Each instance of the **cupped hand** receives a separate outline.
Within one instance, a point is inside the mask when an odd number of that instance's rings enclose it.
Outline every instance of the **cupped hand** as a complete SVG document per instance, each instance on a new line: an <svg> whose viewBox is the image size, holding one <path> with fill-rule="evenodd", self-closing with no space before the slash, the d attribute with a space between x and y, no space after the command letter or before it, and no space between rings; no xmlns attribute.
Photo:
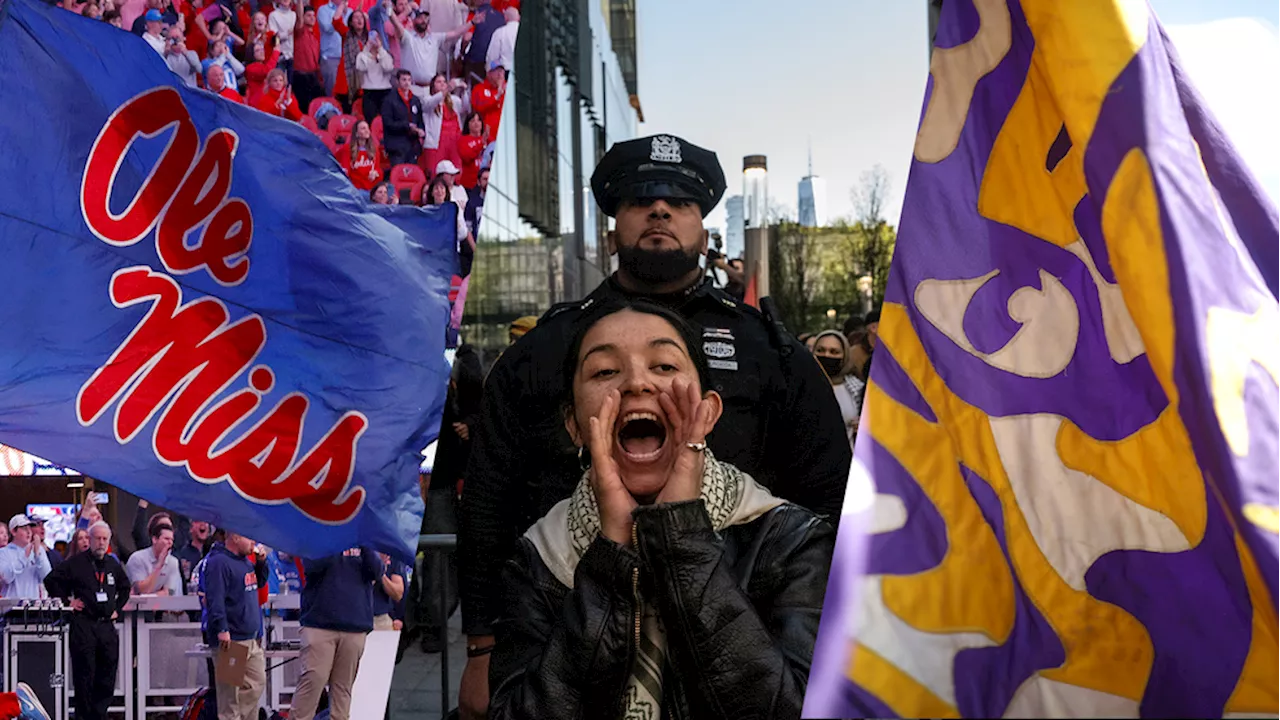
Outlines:
<svg viewBox="0 0 1280 720"><path fill-rule="evenodd" d="M591 456L590 482L597 501L601 520L601 532L606 538L623 545L630 544L633 519L632 514L638 504L622 482L618 467L613 457L614 429L621 402L620 394L615 390L609 393L596 416L589 419L587 446Z"/></svg>
<svg viewBox="0 0 1280 720"><path fill-rule="evenodd" d="M700 497L706 453L692 449L687 445L705 443L714 423L714 408L712 403L700 396L696 385L682 378L676 378L670 392L659 393L659 401L672 425L671 441L677 443L667 483L657 497L656 503L669 503L693 500Z"/></svg>

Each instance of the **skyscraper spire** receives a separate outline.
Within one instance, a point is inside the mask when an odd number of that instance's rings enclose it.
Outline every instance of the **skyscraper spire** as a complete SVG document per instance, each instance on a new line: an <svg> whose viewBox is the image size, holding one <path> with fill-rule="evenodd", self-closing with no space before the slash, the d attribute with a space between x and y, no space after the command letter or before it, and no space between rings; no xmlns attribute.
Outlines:
<svg viewBox="0 0 1280 720"><path fill-rule="evenodd" d="M812 160L812 149L811 136L807 140L808 146L808 176L811 177L813 176Z"/></svg>

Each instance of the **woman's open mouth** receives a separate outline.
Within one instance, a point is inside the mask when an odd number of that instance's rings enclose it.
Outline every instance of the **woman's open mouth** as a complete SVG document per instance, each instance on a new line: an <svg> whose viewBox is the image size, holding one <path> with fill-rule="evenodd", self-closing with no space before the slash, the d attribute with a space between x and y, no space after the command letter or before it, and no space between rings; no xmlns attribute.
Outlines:
<svg viewBox="0 0 1280 720"><path fill-rule="evenodd" d="M665 426L654 413L644 412L632 412L623 416L617 430L617 443L625 457L631 462L640 463L652 462L660 456L667 437L667 430Z"/></svg>

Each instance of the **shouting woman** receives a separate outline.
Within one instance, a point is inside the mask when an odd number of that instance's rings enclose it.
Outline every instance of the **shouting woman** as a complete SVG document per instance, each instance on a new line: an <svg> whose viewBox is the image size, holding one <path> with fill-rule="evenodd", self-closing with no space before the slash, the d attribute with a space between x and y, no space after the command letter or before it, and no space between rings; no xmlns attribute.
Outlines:
<svg viewBox="0 0 1280 720"><path fill-rule="evenodd" d="M587 467L573 496L557 505L525 534L505 572L505 610L496 626L491 669L490 719L527 718L799 718L833 549L834 529L805 509L775 497L747 475L712 456L705 443L722 412L722 399L711 387L699 335L683 318L660 306L640 301L605 301L584 317L570 346L565 376L570 391L563 420Z"/></svg>

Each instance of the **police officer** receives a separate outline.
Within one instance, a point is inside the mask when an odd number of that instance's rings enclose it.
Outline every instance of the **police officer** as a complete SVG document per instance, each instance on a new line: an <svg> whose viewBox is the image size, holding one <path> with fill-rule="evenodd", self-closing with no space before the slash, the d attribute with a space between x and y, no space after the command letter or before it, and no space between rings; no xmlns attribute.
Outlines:
<svg viewBox="0 0 1280 720"><path fill-rule="evenodd" d="M600 162L591 180L596 203L617 222L607 239L609 250L617 255L619 270L582 301L553 307L530 332L505 351L489 375L462 498L460 525L460 577L464 630L468 635L468 662L463 675L459 701L463 717L482 717L488 701L488 654L493 644L490 625L501 605L500 568L521 533L559 501L569 496L583 473L561 414L568 391L561 380L575 321L590 305L612 297L644 297L671 307L700 327L716 390L724 399L724 415L708 441L716 456L752 475L777 495L822 514L839 513L852 457L839 407L819 366L776 322L716 289L699 264L709 247L703 219L719 202L727 185L716 154L672 136L656 136L615 144Z"/></svg>
<svg viewBox="0 0 1280 720"><path fill-rule="evenodd" d="M46 577L45 584L51 597L69 599L72 610L69 639L74 689L74 708L76 720L106 720L114 697L119 660L118 639L115 622L130 596L130 582L127 574L117 558L109 553L112 531L106 523L98 521L89 528L90 552L77 553L60 564Z"/></svg>

